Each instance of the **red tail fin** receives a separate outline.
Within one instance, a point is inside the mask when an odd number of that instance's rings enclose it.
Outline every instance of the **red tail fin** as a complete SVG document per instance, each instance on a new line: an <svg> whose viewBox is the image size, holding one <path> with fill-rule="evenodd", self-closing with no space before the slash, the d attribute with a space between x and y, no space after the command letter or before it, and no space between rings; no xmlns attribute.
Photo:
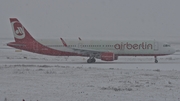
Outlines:
<svg viewBox="0 0 180 101"><path fill-rule="evenodd" d="M31 41L35 40L29 33L25 28L18 20L19 19L14 18L10 18L10 22L12 27L12 29L14 36L15 42L21 43L22 41L22 43L27 42L33 42Z"/></svg>

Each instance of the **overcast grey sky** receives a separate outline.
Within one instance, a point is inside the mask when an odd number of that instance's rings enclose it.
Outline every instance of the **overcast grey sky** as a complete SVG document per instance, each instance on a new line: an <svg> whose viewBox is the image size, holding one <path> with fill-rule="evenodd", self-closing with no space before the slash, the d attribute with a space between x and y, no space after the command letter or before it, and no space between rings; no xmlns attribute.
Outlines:
<svg viewBox="0 0 180 101"><path fill-rule="evenodd" d="M33 37L38 38L44 38L71 37L75 38L79 36L83 38L92 37L92 38L113 37L117 38L128 37L139 37L141 36L150 38L159 36L168 37L180 37L180 0L0 0L0 23L1 37L5 37L12 38L12 32L9 20L10 17L17 17L27 30L31 33Z"/></svg>

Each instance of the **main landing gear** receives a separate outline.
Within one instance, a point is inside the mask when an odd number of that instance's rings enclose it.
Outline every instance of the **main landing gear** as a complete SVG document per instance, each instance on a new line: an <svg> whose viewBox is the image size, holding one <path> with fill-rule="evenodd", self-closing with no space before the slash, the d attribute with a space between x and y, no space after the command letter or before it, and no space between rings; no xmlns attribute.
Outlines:
<svg viewBox="0 0 180 101"><path fill-rule="evenodd" d="M95 63L96 61L97 60L93 57L90 57L87 61L87 63Z"/></svg>
<svg viewBox="0 0 180 101"><path fill-rule="evenodd" d="M155 57L155 63L158 63L157 56L153 56Z"/></svg>

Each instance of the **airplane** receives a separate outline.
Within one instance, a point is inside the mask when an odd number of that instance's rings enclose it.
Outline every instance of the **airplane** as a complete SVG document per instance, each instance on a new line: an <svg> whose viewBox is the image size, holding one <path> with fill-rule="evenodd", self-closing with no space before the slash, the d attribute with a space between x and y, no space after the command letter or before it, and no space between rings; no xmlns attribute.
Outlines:
<svg viewBox="0 0 180 101"><path fill-rule="evenodd" d="M89 59L87 59L87 63L95 63L96 59L100 59L104 61L111 61L118 60L119 55L120 56L153 56L155 59L155 63L159 63L158 62L157 56L161 56L168 55L175 53L175 49L170 46L171 45L167 43L154 40L103 40L81 40L80 36L78 40L63 40L62 38L54 39L45 39L35 40L26 29L19 21L17 18L10 18L10 21L14 37L15 42L13 42L7 43L7 47L8 46L22 50L45 55L58 56L80 56L89 57Z"/></svg>

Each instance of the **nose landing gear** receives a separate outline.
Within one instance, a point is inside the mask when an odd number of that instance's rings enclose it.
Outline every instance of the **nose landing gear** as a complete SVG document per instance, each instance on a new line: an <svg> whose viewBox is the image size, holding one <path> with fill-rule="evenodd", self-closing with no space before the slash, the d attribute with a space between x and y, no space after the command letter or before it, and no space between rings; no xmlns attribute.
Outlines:
<svg viewBox="0 0 180 101"><path fill-rule="evenodd" d="M155 57L155 63L158 63L157 56L153 56Z"/></svg>

